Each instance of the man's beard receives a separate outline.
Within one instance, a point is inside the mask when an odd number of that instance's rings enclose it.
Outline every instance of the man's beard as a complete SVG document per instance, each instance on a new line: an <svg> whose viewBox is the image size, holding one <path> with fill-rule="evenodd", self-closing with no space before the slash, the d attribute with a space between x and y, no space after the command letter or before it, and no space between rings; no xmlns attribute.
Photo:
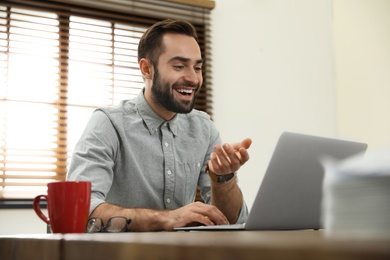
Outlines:
<svg viewBox="0 0 390 260"><path fill-rule="evenodd" d="M163 81L160 77L157 68L156 68L151 90L152 90L153 99L167 110L177 113L187 113L191 112L195 104L195 101L198 95L199 88L198 84L192 84L185 82L181 81L179 82L175 82L171 87L168 83ZM194 98L190 101L184 101L180 102L175 99L173 91L176 88L180 86L181 87L187 86L188 87L195 87L196 92L194 94Z"/></svg>

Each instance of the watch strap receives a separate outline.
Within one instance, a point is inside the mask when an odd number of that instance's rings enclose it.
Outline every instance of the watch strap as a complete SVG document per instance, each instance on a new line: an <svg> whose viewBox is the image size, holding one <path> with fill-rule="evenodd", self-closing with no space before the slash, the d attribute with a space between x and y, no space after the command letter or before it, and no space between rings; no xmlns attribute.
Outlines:
<svg viewBox="0 0 390 260"><path fill-rule="evenodd" d="M218 175L209 170L208 164L207 163L205 170L209 175L211 180L217 183L225 183L231 180L235 175L235 172L223 175Z"/></svg>

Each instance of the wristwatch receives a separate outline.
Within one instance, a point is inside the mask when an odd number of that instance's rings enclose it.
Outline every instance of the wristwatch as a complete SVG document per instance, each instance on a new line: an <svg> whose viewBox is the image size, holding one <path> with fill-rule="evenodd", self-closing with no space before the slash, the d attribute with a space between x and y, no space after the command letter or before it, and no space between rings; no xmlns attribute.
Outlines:
<svg viewBox="0 0 390 260"><path fill-rule="evenodd" d="M225 183L232 179L235 175L235 172L223 175L218 175L210 171L209 168L208 164L207 163L205 170L209 175L212 181L219 183Z"/></svg>

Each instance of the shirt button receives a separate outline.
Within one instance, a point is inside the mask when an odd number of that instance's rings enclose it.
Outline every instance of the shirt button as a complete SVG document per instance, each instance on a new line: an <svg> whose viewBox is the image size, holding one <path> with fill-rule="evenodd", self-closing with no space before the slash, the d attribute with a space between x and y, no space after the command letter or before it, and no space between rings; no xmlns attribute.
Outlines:
<svg viewBox="0 0 390 260"><path fill-rule="evenodd" d="M199 169L200 167L200 163L198 161L197 166Z"/></svg>
<svg viewBox="0 0 390 260"><path fill-rule="evenodd" d="M171 201L169 198L165 201L168 203L172 202Z"/></svg>
<svg viewBox="0 0 390 260"><path fill-rule="evenodd" d="M169 170L167 172L168 175L171 175L172 172Z"/></svg>
<svg viewBox="0 0 390 260"><path fill-rule="evenodd" d="M169 144L167 142L164 144L167 148Z"/></svg>

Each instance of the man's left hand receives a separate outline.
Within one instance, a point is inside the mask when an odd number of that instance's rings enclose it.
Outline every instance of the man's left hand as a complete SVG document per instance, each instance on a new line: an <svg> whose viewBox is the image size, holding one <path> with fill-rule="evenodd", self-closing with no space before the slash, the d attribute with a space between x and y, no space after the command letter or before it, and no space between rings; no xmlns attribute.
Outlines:
<svg viewBox="0 0 390 260"><path fill-rule="evenodd" d="M241 143L223 144L222 146L216 145L214 148L214 152L210 154L210 160L208 163L209 170L214 173L218 175L223 175L238 171L241 166L246 163L249 159L249 155L248 150L252 143L252 141L249 137L240 142Z"/></svg>

